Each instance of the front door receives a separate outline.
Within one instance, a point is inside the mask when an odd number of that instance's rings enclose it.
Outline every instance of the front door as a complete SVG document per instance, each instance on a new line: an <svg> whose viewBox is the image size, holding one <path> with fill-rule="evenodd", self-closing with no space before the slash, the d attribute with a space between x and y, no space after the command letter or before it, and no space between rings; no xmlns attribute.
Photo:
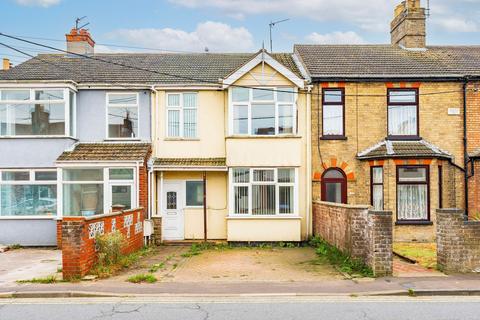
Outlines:
<svg viewBox="0 0 480 320"><path fill-rule="evenodd" d="M163 197L162 202L163 206L162 213L162 232L164 240L184 240L184 221L183 200L184 198L182 184L179 182L169 182L165 181L163 185Z"/></svg>

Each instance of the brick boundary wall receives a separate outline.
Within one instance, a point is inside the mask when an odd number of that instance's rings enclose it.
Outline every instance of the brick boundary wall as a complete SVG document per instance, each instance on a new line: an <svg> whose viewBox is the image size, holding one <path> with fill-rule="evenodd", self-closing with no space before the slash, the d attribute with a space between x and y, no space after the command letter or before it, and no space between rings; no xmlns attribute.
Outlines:
<svg viewBox="0 0 480 320"><path fill-rule="evenodd" d="M464 211L459 209L437 209L436 242L437 240L437 264L439 269L446 273L459 273L480 272L480 221L464 221Z"/></svg>
<svg viewBox="0 0 480 320"><path fill-rule="evenodd" d="M144 244L143 225L145 218L145 210L141 207L136 209L121 211L89 217L64 217L57 222L57 230L61 229L62 266L63 278L66 280L80 278L87 274L97 261L95 241L96 235L112 233L117 230L121 232L125 238L125 245L122 250L122 254L129 254L142 248ZM62 228L58 228L59 224Z"/></svg>
<svg viewBox="0 0 480 320"><path fill-rule="evenodd" d="M332 245L347 253L353 258L360 259L372 268L375 276L387 276L392 274L393 266L393 251L392 247L393 235L392 212L388 211L372 211L369 206L356 206L315 201L313 203L313 234L320 237Z"/></svg>

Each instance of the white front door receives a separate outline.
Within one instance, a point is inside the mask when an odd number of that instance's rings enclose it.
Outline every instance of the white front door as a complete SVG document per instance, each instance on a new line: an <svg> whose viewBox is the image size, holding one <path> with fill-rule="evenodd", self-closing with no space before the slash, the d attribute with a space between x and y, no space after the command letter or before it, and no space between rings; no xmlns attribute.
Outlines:
<svg viewBox="0 0 480 320"><path fill-rule="evenodd" d="M162 204L162 238L165 240L184 240L184 198L182 184L181 182L176 182L164 181L162 195L163 199Z"/></svg>

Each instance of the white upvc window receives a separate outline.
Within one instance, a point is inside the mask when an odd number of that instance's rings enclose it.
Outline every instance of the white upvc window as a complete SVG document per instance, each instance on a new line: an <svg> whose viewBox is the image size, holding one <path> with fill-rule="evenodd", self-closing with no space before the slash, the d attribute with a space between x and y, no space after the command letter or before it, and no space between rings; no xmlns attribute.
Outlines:
<svg viewBox="0 0 480 320"><path fill-rule="evenodd" d="M289 135L296 134L297 130L296 125L296 107L297 93L295 88L287 87L267 87L251 88L235 87L229 89L230 120L229 133L232 135L263 136L276 135Z"/></svg>
<svg viewBox="0 0 480 320"><path fill-rule="evenodd" d="M0 89L0 137L24 137L75 136L75 101L76 96L75 92L65 88L10 88L8 89Z"/></svg>
<svg viewBox="0 0 480 320"><path fill-rule="evenodd" d="M198 100L197 93L193 92L181 92L177 93L167 93L166 110L166 138L176 138L193 139L197 138L198 130L197 118Z"/></svg>
<svg viewBox="0 0 480 320"><path fill-rule="evenodd" d="M133 92L117 92L113 93L107 93L107 118L106 135L108 139L137 139L139 134L139 97L138 93Z"/></svg>
<svg viewBox="0 0 480 320"><path fill-rule="evenodd" d="M51 170L45 169L38 170L36 169L9 169L7 170L0 170L0 217L51 217L57 215L57 173L56 169Z"/></svg>
<svg viewBox="0 0 480 320"><path fill-rule="evenodd" d="M263 216L298 215L298 173L296 168L233 168L229 170L230 192L230 213L234 216Z"/></svg>

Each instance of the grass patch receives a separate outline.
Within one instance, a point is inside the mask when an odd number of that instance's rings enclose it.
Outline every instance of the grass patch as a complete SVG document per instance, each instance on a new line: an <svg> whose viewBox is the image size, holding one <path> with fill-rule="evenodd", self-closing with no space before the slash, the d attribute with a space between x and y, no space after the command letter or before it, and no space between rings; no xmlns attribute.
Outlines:
<svg viewBox="0 0 480 320"><path fill-rule="evenodd" d="M19 244L12 244L14 245L10 245L8 246L9 250L15 250L20 249L23 247Z"/></svg>
<svg viewBox="0 0 480 320"><path fill-rule="evenodd" d="M373 272L371 268L367 266L364 262L358 259L353 259L347 254L343 252L337 248L331 245L322 239L317 237L310 240L310 245L316 248L316 253L319 259L327 261L331 264L337 268L342 272L346 273L352 276L373 277Z"/></svg>
<svg viewBox="0 0 480 320"><path fill-rule="evenodd" d="M201 242L203 243L196 243L192 244L189 250L181 255L183 257L190 257L195 256L201 254L201 252L207 250L207 249L211 249L216 247L216 245L211 243L205 242Z"/></svg>
<svg viewBox="0 0 480 320"><path fill-rule="evenodd" d="M20 283L25 283L44 284L50 284L58 282L57 277L53 275L51 276L44 277L42 278L35 278L28 280L18 280L15 282Z"/></svg>
<svg viewBox="0 0 480 320"><path fill-rule="evenodd" d="M435 243L393 243L393 251L401 255L414 260L418 262L418 264L426 268L431 269L436 269L437 266L436 245Z"/></svg>
<svg viewBox="0 0 480 320"><path fill-rule="evenodd" d="M128 278L127 281L133 283L153 283L157 282L157 278L154 275L150 274L138 274Z"/></svg>
<svg viewBox="0 0 480 320"><path fill-rule="evenodd" d="M165 264L166 263L163 262L155 264L150 267L149 272L154 273L161 269L163 269L165 266Z"/></svg>

